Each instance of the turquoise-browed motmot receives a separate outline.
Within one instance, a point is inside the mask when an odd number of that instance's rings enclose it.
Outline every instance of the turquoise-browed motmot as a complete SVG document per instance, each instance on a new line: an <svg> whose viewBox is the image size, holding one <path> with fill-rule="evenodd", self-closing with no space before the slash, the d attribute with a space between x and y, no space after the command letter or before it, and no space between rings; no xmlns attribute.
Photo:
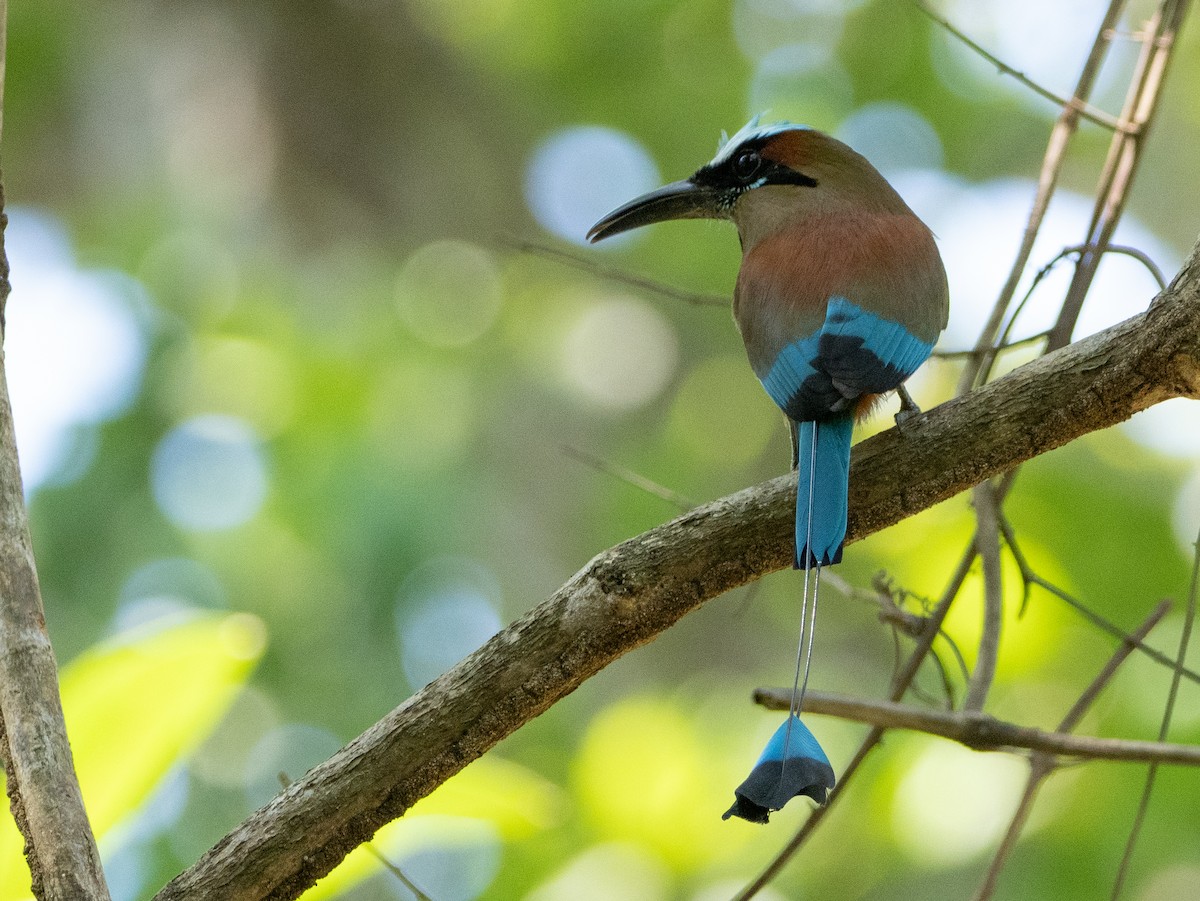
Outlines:
<svg viewBox="0 0 1200 901"><path fill-rule="evenodd" d="M932 234L870 162L845 144L819 131L786 123L762 126L757 118L722 145L715 158L690 176L629 202L600 220L587 235L593 242L633 228L670 219L709 218L733 220L744 252L733 299L733 312L755 374L788 419L798 483L795 525L795 566L805 570L800 639L790 715L773 736L751 774L735 792L735 805L726 813L759 822L801 793L822 804L835 781L832 769L816 738L800 721L802 659L805 685L811 653L821 566L840 562L846 531L851 433L855 418L864 415L880 395L897 388L928 358L949 314L946 275ZM809 571L816 571L809 612Z"/></svg>

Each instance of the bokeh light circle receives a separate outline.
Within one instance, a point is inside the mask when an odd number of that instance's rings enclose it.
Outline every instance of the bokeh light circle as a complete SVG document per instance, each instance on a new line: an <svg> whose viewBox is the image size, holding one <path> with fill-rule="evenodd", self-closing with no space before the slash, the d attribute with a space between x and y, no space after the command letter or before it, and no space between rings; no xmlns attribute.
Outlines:
<svg viewBox="0 0 1200 901"><path fill-rule="evenodd" d="M1155 405L1134 415L1131 419L1121 424L1120 428L1137 443L1165 455L1181 459L1200 461L1200 403L1190 398L1174 398Z"/></svg>
<svg viewBox="0 0 1200 901"><path fill-rule="evenodd" d="M893 831L899 845L915 859L942 866L959 865L994 846L1002 836L1019 797L1024 778L1021 761L999 755L988 755L945 743L931 743L913 758L897 788L893 813Z"/></svg>
<svg viewBox="0 0 1200 901"><path fill-rule="evenodd" d="M77 477L86 469L95 446L85 435L90 428L115 417L131 406L139 391L147 351L141 314L147 306L141 283L117 272L77 269L73 263L68 236L56 219L40 211L12 208L6 236L10 257L21 262L21 276L6 307L5 363L25 490L31 492L50 479L65 475Z"/></svg>
<svg viewBox="0 0 1200 901"><path fill-rule="evenodd" d="M265 457L256 434L244 421L225 416L207 415L187 420L174 428L162 439L154 452L151 469L151 481L154 497L163 513L179 527L198 531L224 530L243 524L256 514L265 498L268 482Z"/></svg>
<svg viewBox="0 0 1200 901"><path fill-rule="evenodd" d="M778 47L764 54L758 61L749 86L748 107L751 114L763 113L765 122L786 120L820 129L831 130L850 108L853 101L853 83L849 74L830 50L831 45L805 41L799 41Z"/></svg>
<svg viewBox="0 0 1200 901"><path fill-rule="evenodd" d="M641 407L660 394L674 373L678 357L678 341L672 324L655 309L633 297L617 296L592 305L585 309L567 332L561 351L561 369L565 381L578 395L597 406L613 410L627 410Z"/></svg>
<svg viewBox="0 0 1200 901"><path fill-rule="evenodd" d="M893 102L880 102L861 107L843 121L834 135L868 159L886 177L907 170L935 170L941 167L943 160L942 141L931 123L913 108L905 104Z"/></svg>
<svg viewBox="0 0 1200 901"><path fill-rule="evenodd" d="M537 147L527 168L525 190L528 206L541 226L558 237L580 244L586 243L585 236L590 226L619 205L657 186L661 182L658 169L647 151L632 136L613 129L595 126L581 126L557 132Z"/></svg>
<svg viewBox="0 0 1200 901"><path fill-rule="evenodd" d="M464 558L448 557L428 561L410 573L400 587L395 613L395 626L403 670L411 687L420 689L492 637L503 625L496 608L500 592L498 584L490 569L476 561Z"/></svg>
<svg viewBox="0 0 1200 901"><path fill-rule="evenodd" d="M503 295L499 273L490 253L473 244L457 240L442 240L425 245L411 255L400 270L396 285L396 299L401 318L414 335L432 345L446 347L463 346L481 337L493 324L500 310Z"/></svg>

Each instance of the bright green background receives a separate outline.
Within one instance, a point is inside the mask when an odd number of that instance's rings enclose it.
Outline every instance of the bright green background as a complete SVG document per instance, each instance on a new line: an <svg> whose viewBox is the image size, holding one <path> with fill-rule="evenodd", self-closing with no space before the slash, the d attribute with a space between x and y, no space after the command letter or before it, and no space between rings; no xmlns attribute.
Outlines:
<svg viewBox="0 0 1200 901"><path fill-rule="evenodd" d="M67 231L82 269L116 269L144 285L147 358L135 400L121 414L72 433L95 455L35 488L30 508L48 621L60 661L70 661L113 631L130 575L157 559L186 558L206 566L218 589L181 594L183 601L260 617L269 645L229 719L153 801L129 840L104 845L117 898L146 897L265 799L279 768L294 778L420 687L407 679L395 622L411 622L415 580L450 571L483 588L502 623L519 616L602 549L674 516L673 507L572 458L565 445L630 468L699 501L781 473L787 457L784 427L751 375L727 312L656 297L509 248L513 238L571 247L538 227L524 200L526 174L537 147L564 128L602 124L641 142L665 178L683 177L711 154L717 136L762 109L831 130L864 105L895 100L925 116L944 146L944 169L968 185L1035 176L1055 109L960 55L948 38L906 4L708 0L442 0L243 3L19 0L10 5L3 166L8 205L51 213ZM806 814L798 801L764 828L718 818L777 719L750 706L749 689L789 679L798 604L796 577L786 572L716 602L606 671L512 738L421 826L384 843L436 899L725 899L782 845ZM809 847L776 884L777 897L893 899L969 897L1022 784L1020 762L899 733L889 737ZM1087 438L1027 466L1006 508L1034 565L1111 619L1131 629L1161 596L1183 597L1190 558L1172 524L1182 487L1198 473L1199 452L1160 456L1119 430ZM1102 764L1068 770L1050 782L997 897L1085 899L1106 895L1141 786L1140 768ZM235 529L193 530L174 524L155 503L149 475L156 446L179 421L212 412L239 417L262 438L269 484L261 510ZM1049 729L1108 656L1113 643L1042 592L1018 621L1015 566L1008 569L1010 610L993 712ZM1130 209L1178 263L1199 230L1200 27L1185 31ZM573 386L563 358L581 318L630 293L632 308L677 338L678 358L651 400L626 410L598 406ZM961 497L850 549L838 575L860 588L881 568L917 597L936 597L971 530L969 508ZM1191 899L1200 880L1195 774L1162 773L1127 898ZM621 249L577 253L692 290L728 295L739 257L729 228L690 223L659 228ZM823 690L882 696L893 664L893 638L869 604L828 593L823 609L812 685ZM1168 676L1139 659L1114 683L1080 731L1133 738L1154 737ZM760 67L769 51L805 40L832 48L828 65L764 83ZM1065 186L1086 196L1103 159L1108 136L1085 125L1064 175ZM813 718L811 723L840 770L864 728ZM949 624L970 662L980 588L975 574ZM76 735L79 758L148 740L151 723L104 737ZM1186 684L1174 739L1200 740L1200 696ZM949 396L956 371L940 363L920 386L926 404ZM356 899L409 897L386 875L352 889ZM1024 3L1030 43L1062 39ZM445 312L467 285L496 305ZM1092 28L1104 3L1082 3L1074 28ZM22 303L23 260L14 253L12 309ZM1119 108L1121 69L1098 101ZM459 345L453 315L479 327ZM445 260L457 260L449 289L437 284ZM1155 638L1172 649L1177 616ZM300 750L264 751L280 734ZM987 23L959 18L987 44Z"/></svg>

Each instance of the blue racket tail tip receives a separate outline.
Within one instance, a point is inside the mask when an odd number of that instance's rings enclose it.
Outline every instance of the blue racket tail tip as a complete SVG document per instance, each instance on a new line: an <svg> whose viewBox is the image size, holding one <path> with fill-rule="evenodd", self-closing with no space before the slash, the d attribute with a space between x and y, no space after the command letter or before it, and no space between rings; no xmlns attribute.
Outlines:
<svg viewBox="0 0 1200 901"><path fill-rule="evenodd" d="M836 782L832 766L816 738L797 716L793 715L775 732L749 775L735 791L735 802L722 818L738 817L754 823L768 823L769 813L780 809L794 797L805 796L822 806Z"/></svg>

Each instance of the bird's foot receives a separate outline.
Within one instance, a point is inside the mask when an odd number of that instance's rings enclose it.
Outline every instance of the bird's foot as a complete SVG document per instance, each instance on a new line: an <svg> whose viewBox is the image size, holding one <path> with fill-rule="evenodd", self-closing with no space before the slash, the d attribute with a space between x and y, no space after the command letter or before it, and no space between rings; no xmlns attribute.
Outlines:
<svg viewBox="0 0 1200 901"><path fill-rule="evenodd" d="M901 385L896 388L901 405L894 418L898 429L903 433L906 424L921 413L921 409L914 401L904 385Z"/></svg>

